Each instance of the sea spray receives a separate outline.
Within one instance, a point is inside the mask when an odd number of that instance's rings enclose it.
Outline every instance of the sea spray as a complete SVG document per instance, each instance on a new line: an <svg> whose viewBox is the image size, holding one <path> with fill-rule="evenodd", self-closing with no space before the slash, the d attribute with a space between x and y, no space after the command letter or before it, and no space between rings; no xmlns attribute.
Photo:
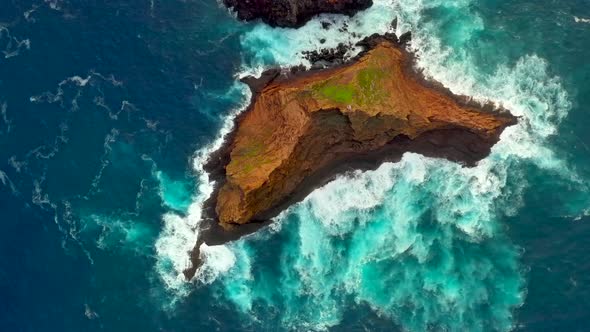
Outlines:
<svg viewBox="0 0 590 332"><path fill-rule="evenodd" d="M310 62L304 57L303 51L318 51L325 48L336 48L340 43L349 46L348 57L358 54L362 49L355 44L361 40L375 33L383 34L394 30L392 24L396 15L389 1L375 1L373 6L366 10L358 13L352 17L330 14L321 15L317 18L312 20L299 29L272 28L264 24L258 24L241 38L242 47L247 51L244 57L243 72L257 71L261 68L273 66L279 66L288 67L298 65L311 66Z"/></svg>
<svg viewBox="0 0 590 332"><path fill-rule="evenodd" d="M369 304L375 311L392 318L408 330L424 330L429 326L437 326L451 330L482 330L484 324L504 331L511 326L511 309L523 302L522 277L518 263L518 251L497 229L493 214L489 214L491 203L481 206L480 197L472 194L470 186L452 184L445 186L449 174L463 172L462 166L450 162L431 159L409 153L398 164L387 163L374 172L356 172L350 176L342 177L311 194L307 199L286 212L282 232L263 234L230 246L251 255L247 262L236 262L236 268L222 279L226 293L240 309L250 308L248 312L263 320L270 307L280 308L282 325L294 329L324 329L339 323L348 307L356 302ZM271 260L278 256L280 271L262 268L258 263ZM331 212L325 208L325 201L347 202ZM363 194L368 194L378 203L368 205L364 202L354 203ZM467 173L464 178L455 175L454 181L474 181Z"/></svg>
<svg viewBox="0 0 590 332"><path fill-rule="evenodd" d="M216 139L204 148L198 151L193 161L193 167L198 177L197 181L198 185L195 196L185 215L181 215L171 212L163 216L164 226L160 236L156 242L156 250L158 257L157 269L162 279L168 288L174 290L180 296L188 294L189 290L183 271L191 267L190 254L198 240L198 227L202 217L203 204L213 191L214 184L208 173L204 171L204 166L211 152L215 151L221 147L227 134L233 129L235 116L246 108L251 98L251 92L245 84L237 82L230 88L229 94L243 97L241 104L232 111L225 119ZM206 282L212 279L206 267L197 271L196 279ZM218 253L212 257L219 257L219 251L212 249L206 253Z"/></svg>

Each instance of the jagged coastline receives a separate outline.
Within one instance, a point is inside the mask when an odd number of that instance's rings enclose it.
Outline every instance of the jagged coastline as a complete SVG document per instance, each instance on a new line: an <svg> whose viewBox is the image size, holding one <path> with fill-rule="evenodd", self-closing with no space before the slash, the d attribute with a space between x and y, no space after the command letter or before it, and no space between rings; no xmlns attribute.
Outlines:
<svg viewBox="0 0 590 332"><path fill-rule="evenodd" d="M487 155L504 128L515 123L517 119L494 105L479 105L466 96L456 96L438 83L425 79L421 73L413 70L413 55L406 51L403 45L411 39L408 34L399 38L393 34L374 35L359 43L365 50L353 59L338 59L331 68L304 70L297 68L288 71L276 69L268 70L259 79L249 78L243 79L253 91L250 107L235 119L235 129L227 138L223 147L211 155L206 169L216 184L214 193L204 205L204 219L201 226L199 240L191 256L193 267L185 272L191 278L200 263L198 249L202 243L213 245L229 242L256 231L289 206L303 199L312 191L347 171L359 169L366 170L375 169L384 162L399 160L404 153L410 151L433 157L444 158L471 166ZM446 104L450 102L458 109L467 109L469 114L482 119L490 128L470 128L464 125L453 125L437 123L430 128L425 127L415 132L403 132L402 127L386 128L389 122L399 121L394 113L393 117L376 126L363 127L370 117L357 121L357 129L365 135L381 131L387 134L377 139L380 143L370 143L368 148L341 149L329 160L314 168L307 163L305 173L295 176L298 180L288 185L290 190L264 190L264 194L256 197L272 201L245 214L245 218L232 220L223 213L228 201L234 211L245 202L241 199L246 196L242 190L236 197L236 179L231 177L236 174L236 169L243 168L249 157L260 158L254 155L245 158L235 151L248 145L236 141L245 138L243 128L248 122L252 123L253 112L261 113L260 106L256 111L256 103L266 91L284 86L291 88L292 82L307 82L316 79L321 82L330 81L332 76L340 76L352 67L366 60L377 47L383 52L399 53L401 74L429 94L435 95ZM309 144L316 146L325 138L326 124L338 122L335 130L350 139L355 132L350 119L342 118L343 113L336 104L324 109L326 105L314 105L319 107L324 122L312 129L314 121L301 137ZM294 173L278 171L291 179L298 166L305 164L300 158L294 158L289 169ZM268 178L258 182L263 188ZM265 152L250 150L268 156L268 148ZM419 122L418 127L432 125ZM357 137L349 141L357 145ZM283 188L285 184L277 186L269 188ZM319 156L315 153L314 164ZM282 166L289 156L278 165ZM241 179L250 178L248 174ZM380 112L372 115L379 117ZM333 131L328 137L335 136Z"/></svg>

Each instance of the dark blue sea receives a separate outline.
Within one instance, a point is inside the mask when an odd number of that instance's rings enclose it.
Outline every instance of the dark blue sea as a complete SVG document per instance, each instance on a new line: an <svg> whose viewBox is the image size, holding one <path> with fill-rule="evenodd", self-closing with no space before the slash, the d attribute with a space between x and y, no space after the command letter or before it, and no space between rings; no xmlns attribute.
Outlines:
<svg viewBox="0 0 590 332"><path fill-rule="evenodd" d="M590 331L590 0L374 0L374 6L354 16L322 15L298 30L271 28L259 22L239 22L215 0L0 0L0 331L513 331ZM234 243L200 248L204 263L192 281L185 280L181 272L189 266L188 252L196 242L202 204L213 186L202 166L208 154L222 143L235 115L244 110L251 93L239 79L273 66L309 65L301 52L355 42L373 33L412 32L411 50L417 55L416 67L457 93L501 105L520 118L518 124L506 130L490 155L473 168L409 153L398 163L386 163L375 171L345 174L281 214L272 225ZM360 51L351 45L350 55Z"/></svg>

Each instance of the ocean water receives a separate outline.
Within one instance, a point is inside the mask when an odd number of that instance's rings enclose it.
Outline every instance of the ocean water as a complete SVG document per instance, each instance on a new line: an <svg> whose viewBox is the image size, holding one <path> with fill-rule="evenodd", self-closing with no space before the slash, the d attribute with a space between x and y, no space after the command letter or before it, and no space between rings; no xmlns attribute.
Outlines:
<svg viewBox="0 0 590 332"><path fill-rule="evenodd" d="M552 1L458 0L374 0L374 6L352 18L323 14L296 31L237 21L214 0L124 1L7 0L0 2L0 206L2 210L0 240L0 331L319 331L587 331L590 324L590 253L587 239L590 234L590 119L587 115L590 100L590 2L584 0ZM189 265L188 252L197 241L201 205L213 186L202 167L208 153L218 147L231 129L233 117L245 108L251 93L238 79L273 66L309 65L300 52L347 43L353 56L358 50L351 45L371 33L412 32L411 48L417 55L416 67L457 93L504 106L519 117L519 124L506 130L490 155L473 168L409 153L398 163L385 163L375 171L346 173L278 216L273 224L257 233L224 246L200 247L204 264L190 282L181 273ZM394 32L390 24L395 17L399 24Z"/></svg>

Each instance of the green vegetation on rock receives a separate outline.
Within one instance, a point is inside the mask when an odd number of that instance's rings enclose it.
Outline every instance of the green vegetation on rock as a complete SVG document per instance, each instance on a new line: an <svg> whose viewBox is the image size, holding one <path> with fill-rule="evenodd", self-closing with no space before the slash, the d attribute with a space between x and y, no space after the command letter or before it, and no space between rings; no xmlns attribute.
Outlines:
<svg viewBox="0 0 590 332"><path fill-rule="evenodd" d="M313 87L314 92L327 99L339 103L348 104L352 103L355 93L355 87L351 84L343 84L335 83L331 81L326 82Z"/></svg>
<svg viewBox="0 0 590 332"><path fill-rule="evenodd" d="M341 104L363 106L378 102L385 97L386 93L382 88L382 81L386 75L384 71L377 67L368 67L358 71L352 82L347 83L341 82L341 78L332 79L313 86L312 91L316 96L322 98Z"/></svg>

